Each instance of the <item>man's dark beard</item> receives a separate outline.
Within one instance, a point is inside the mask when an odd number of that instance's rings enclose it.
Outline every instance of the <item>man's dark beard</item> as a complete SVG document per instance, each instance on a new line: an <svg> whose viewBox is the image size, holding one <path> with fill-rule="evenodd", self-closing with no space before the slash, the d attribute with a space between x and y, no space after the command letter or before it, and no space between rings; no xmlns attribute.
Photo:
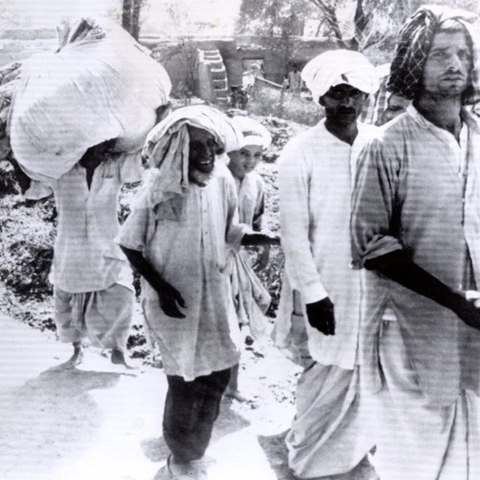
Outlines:
<svg viewBox="0 0 480 480"><path fill-rule="evenodd" d="M199 170L195 169L189 169L189 179L191 182L196 184L202 187L206 186L210 179L212 178L215 167L211 172L207 173L200 172Z"/></svg>

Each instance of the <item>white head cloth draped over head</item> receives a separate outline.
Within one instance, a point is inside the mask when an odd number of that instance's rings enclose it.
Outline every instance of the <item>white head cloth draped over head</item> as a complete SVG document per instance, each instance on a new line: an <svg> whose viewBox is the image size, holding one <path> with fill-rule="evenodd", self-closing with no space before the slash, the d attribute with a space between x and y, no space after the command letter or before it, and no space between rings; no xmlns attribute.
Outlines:
<svg viewBox="0 0 480 480"><path fill-rule="evenodd" d="M237 126L242 133L242 140L239 149L248 145L254 145L262 147L264 149L268 148L272 140L270 133L261 123L251 118L244 116L236 116L231 119L235 126Z"/></svg>
<svg viewBox="0 0 480 480"><path fill-rule="evenodd" d="M175 197L182 197L189 188L188 168L189 160L189 142L188 125L208 131L215 139L221 148L228 152L239 149L242 136L240 131L225 114L216 108L204 105L195 105L177 109L169 115L152 129L148 135L142 153L142 157L151 171L145 180L145 193L148 197L148 206L152 208Z"/></svg>
<svg viewBox="0 0 480 480"><path fill-rule="evenodd" d="M367 94L371 94L377 91L378 87L378 76L375 71L374 67L364 55L358 52L349 50L340 49L325 52L319 55L306 64L301 74L303 80L312 93L314 100L318 102L320 98L332 87L342 84L348 84Z"/></svg>

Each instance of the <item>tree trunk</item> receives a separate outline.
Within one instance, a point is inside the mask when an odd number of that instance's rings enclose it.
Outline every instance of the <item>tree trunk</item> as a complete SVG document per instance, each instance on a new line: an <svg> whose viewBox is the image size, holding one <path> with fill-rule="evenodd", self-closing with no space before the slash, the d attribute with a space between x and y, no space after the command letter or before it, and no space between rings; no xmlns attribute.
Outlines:
<svg viewBox="0 0 480 480"><path fill-rule="evenodd" d="M355 33L355 37L358 43L361 44L364 36L365 29L367 28L368 22L363 7L363 0L357 0L357 3L354 17Z"/></svg>
<svg viewBox="0 0 480 480"><path fill-rule="evenodd" d="M347 47L343 38L340 27L338 19L336 13L335 6L323 0L310 0L313 4L317 6L322 12L324 17L324 22L332 32L334 36L339 42L342 46Z"/></svg>
<svg viewBox="0 0 480 480"><path fill-rule="evenodd" d="M140 31L140 13L143 2L143 0L133 0L132 19L131 26L131 30L130 32L133 37L137 40L138 40Z"/></svg>
<svg viewBox="0 0 480 480"><path fill-rule="evenodd" d="M131 34L132 22L132 21L133 0L123 0L122 11L122 27Z"/></svg>
<svg viewBox="0 0 480 480"><path fill-rule="evenodd" d="M123 0L122 11L122 27L126 30L137 40L138 40L140 29L140 12L145 0Z"/></svg>

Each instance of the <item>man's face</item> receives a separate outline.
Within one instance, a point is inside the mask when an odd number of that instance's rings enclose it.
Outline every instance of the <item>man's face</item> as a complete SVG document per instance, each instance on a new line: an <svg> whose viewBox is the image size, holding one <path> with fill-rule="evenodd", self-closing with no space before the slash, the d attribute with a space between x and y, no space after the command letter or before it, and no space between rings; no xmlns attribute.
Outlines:
<svg viewBox="0 0 480 480"><path fill-rule="evenodd" d="M428 54L423 73L422 79L424 92L432 94L443 95L460 95L466 88L468 84L472 65L472 55L471 50L464 32L440 32L434 36L431 49Z"/></svg>
<svg viewBox="0 0 480 480"><path fill-rule="evenodd" d="M320 103L324 108L327 122L346 127L355 122L360 114L362 110L365 94L359 90L347 84L341 84L330 88L328 92L320 98Z"/></svg>
<svg viewBox="0 0 480 480"><path fill-rule="evenodd" d="M257 145L246 145L239 150L228 153L230 159L228 165L234 176L241 179L247 174L253 171L260 161L262 160L263 148Z"/></svg>
<svg viewBox="0 0 480 480"><path fill-rule="evenodd" d="M190 139L189 144L189 167L190 171L197 171L203 174L208 174L213 171L215 162L215 156L219 148L214 136L207 131L193 126L188 126L188 130Z"/></svg>

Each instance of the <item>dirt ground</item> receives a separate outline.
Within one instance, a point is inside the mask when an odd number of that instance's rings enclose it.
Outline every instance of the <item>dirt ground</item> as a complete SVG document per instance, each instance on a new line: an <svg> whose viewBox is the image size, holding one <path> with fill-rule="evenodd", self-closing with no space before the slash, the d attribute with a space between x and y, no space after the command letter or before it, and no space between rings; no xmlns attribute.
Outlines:
<svg viewBox="0 0 480 480"><path fill-rule="evenodd" d="M3 419L0 426L0 478L7 480L74 480L86 478L108 480L150 480L166 458L168 450L161 436L161 420L166 384L162 370L133 361L137 369L131 372L112 365L97 349L88 347L84 363L77 370L65 370L54 367L70 356L70 346L58 343L51 332L41 332L2 315L0 319L0 361L2 365L0 380L0 405ZM217 460L212 478L289 479L283 438L294 413L293 392L298 370L266 341L243 353L240 377L240 388L249 401L243 404L229 400L224 401L209 453Z"/></svg>
<svg viewBox="0 0 480 480"><path fill-rule="evenodd" d="M70 345L60 344L49 330L40 331L0 314L0 409L2 416L0 427L0 477L4 480L150 480L165 461L169 451L161 436L161 421L166 384L162 369L146 365L139 360L131 360L137 369L130 371L110 364L109 359L94 347L87 349L84 363L76 370L65 370L55 367L71 355ZM284 357L267 339L256 342L242 353L239 381L241 391L248 400L245 404L225 398L208 453L217 461L210 474L211 480L294 480L288 470L284 438L294 414L294 391L299 368ZM332 477L332 480L370 480L366 472L358 471L352 475Z"/></svg>

